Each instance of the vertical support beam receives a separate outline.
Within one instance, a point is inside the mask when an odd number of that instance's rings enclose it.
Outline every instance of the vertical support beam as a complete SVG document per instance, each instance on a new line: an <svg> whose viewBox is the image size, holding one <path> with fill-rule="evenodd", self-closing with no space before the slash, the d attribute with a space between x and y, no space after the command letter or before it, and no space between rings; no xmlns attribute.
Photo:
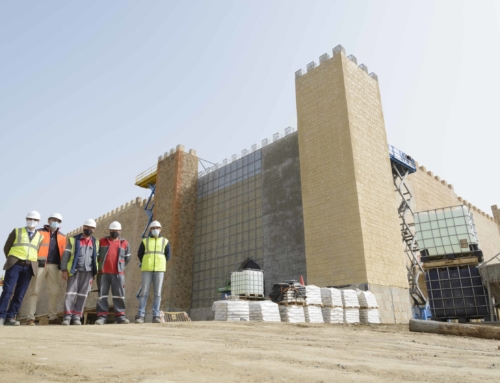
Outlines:
<svg viewBox="0 0 500 383"><path fill-rule="evenodd" d="M162 289L162 308L171 311L188 311L191 305L192 275L196 213L198 170L198 158L195 151L191 150L187 154L182 146L178 144L176 151L163 158L158 164L154 212L154 219L159 221L162 225L162 233L170 242L172 256L169 262Z"/></svg>

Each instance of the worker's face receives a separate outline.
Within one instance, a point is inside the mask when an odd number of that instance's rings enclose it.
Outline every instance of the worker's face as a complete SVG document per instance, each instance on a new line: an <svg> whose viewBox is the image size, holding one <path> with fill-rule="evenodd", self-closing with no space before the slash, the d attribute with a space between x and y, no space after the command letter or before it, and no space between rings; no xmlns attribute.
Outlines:
<svg viewBox="0 0 500 383"><path fill-rule="evenodd" d="M150 232L150 234L154 237L159 237L160 231L161 233L161 228L159 227L151 227Z"/></svg>
<svg viewBox="0 0 500 383"><path fill-rule="evenodd" d="M119 236L120 238L121 232L120 230L119 230L110 230L110 237L114 239L118 238Z"/></svg>
<svg viewBox="0 0 500 383"><path fill-rule="evenodd" d="M51 229L55 230L55 229L59 228L62 222L62 221L56 218L49 218L48 221L48 223Z"/></svg>
<svg viewBox="0 0 500 383"><path fill-rule="evenodd" d="M92 235L95 230L95 228L93 227L84 225L83 227L83 231L84 235L88 237Z"/></svg>

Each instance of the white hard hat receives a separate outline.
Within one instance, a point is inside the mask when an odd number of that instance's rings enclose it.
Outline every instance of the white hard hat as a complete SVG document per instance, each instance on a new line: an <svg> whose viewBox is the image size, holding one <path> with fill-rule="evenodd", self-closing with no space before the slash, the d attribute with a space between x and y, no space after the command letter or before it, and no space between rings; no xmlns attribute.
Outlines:
<svg viewBox="0 0 500 383"><path fill-rule="evenodd" d="M115 221L111 223L109 227L110 230L122 230L121 224L117 221Z"/></svg>
<svg viewBox="0 0 500 383"><path fill-rule="evenodd" d="M96 228L96 224L95 220L91 219L87 219L84 223L84 224L82 225L91 227Z"/></svg>
<svg viewBox="0 0 500 383"><path fill-rule="evenodd" d="M162 227L160 223L161 222L156 221L152 221L149 227L149 228L156 227L160 227L160 228Z"/></svg>
<svg viewBox="0 0 500 383"><path fill-rule="evenodd" d="M54 213L50 215L49 218L50 220L50 218L54 218L59 219L62 223L63 218L62 220L62 215L58 213Z"/></svg>
<svg viewBox="0 0 500 383"><path fill-rule="evenodd" d="M27 218L33 219L40 220L41 216L39 215L41 214L36 211L32 211L28 213L26 217Z"/></svg>

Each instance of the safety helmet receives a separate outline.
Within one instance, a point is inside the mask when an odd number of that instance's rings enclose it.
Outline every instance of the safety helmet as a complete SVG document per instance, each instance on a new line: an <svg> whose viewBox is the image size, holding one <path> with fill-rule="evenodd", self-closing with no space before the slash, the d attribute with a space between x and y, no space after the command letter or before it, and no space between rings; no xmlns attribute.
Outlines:
<svg viewBox="0 0 500 383"><path fill-rule="evenodd" d="M32 211L28 213L26 217L27 219L31 219L40 220L41 216L39 215L41 214L36 211Z"/></svg>
<svg viewBox="0 0 500 383"><path fill-rule="evenodd" d="M95 220L91 219L87 219L84 223L83 226L87 226L91 227L96 228L96 224Z"/></svg>
<svg viewBox="0 0 500 383"><path fill-rule="evenodd" d="M109 227L110 230L122 230L121 224L117 221L115 221L111 223Z"/></svg>
<svg viewBox="0 0 500 383"><path fill-rule="evenodd" d="M160 228L162 227L160 223L161 222L156 221L152 221L150 225L149 224L149 228L156 227L160 227Z"/></svg>
<svg viewBox="0 0 500 383"><path fill-rule="evenodd" d="M49 220L51 218L55 218L60 220L61 222L63 221L62 216L61 214L57 213L53 213L53 214L49 216Z"/></svg>

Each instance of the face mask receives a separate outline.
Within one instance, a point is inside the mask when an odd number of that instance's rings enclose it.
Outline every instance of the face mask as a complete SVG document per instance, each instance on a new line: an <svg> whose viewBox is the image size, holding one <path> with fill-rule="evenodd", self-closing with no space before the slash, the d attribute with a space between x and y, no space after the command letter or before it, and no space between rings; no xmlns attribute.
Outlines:
<svg viewBox="0 0 500 383"><path fill-rule="evenodd" d="M52 221L50 224L50 228L54 230L55 230L59 227L59 223L55 221Z"/></svg>
<svg viewBox="0 0 500 383"><path fill-rule="evenodd" d="M161 231L157 229L153 229L152 231L151 229L151 233L153 237L158 237L160 232Z"/></svg>
<svg viewBox="0 0 500 383"><path fill-rule="evenodd" d="M27 223L27 227L30 228L34 228L36 227L38 222L34 220L27 220L26 223Z"/></svg>
<svg viewBox="0 0 500 383"><path fill-rule="evenodd" d="M84 229L83 232L86 236L91 236L93 234L94 230L90 229Z"/></svg>
<svg viewBox="0 0 500 383"><path fill-rule="evenodd" d="M110 237L114 239L118 238L120 234L117 232L110 232Z"/></svg>

